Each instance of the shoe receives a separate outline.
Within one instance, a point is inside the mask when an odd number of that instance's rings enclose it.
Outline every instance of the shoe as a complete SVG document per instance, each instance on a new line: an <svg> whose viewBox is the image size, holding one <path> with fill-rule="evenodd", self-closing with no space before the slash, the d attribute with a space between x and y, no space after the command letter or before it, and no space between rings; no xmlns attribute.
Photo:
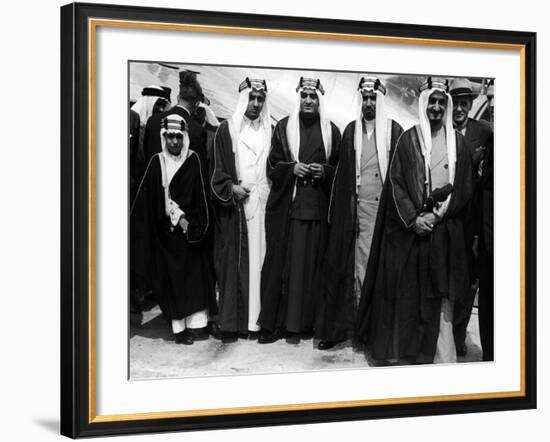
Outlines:
<svg viewBox="0 0 550 442"><path fill-rule="evenodd" d="M216 322L212 321L208 323L207 328L208 333L215 339L220 340L222 339L222 332L219 326Z"/></svg>
<svg viewBox="0 0 550 442"><path fill-rule="evenodd" d="M188 345L192 345L194 342L193 338L186 328L184 331L174 334L175 342L178 344Z"/></svg>
<svg viewBox="0 0 550 442"><path fill-rule="evenodd" d="M335 341L320 341L318 345L318 349L321 350L328 350L333 348L339 344L345 341L346 340L339 340Z"/></svg>
<svg viewBox="0 0 550 442"><path fill-rule="evenodd" d="M189 328L187 329L193 340L194 341L200 341L207 340L209 337L209 333L206 326L201 328Z"/></svg>
<svg viewBox="0 0 550 442"><path fill-rule="evenodd" d="M311 340L313 337L314 333L313 328L305 328L300 335L300 338L304 340Z"/></svg>
<svg viewBox="0 0 550 442"><path fill-rule="evenodd" d="M273 331L263 330L261 331L257 342L260 344L268 344L273 343L280 339L282 337L282 333L280 329L276 329Z"/></svg>
<svg viewBox="0 0 550 442"><path fill-rule="evenodd" d="M467 347L465 343L461 344L463 345L458 346L456 350L458 358L459 357L461 357L466 356L467 352Z"/></svg>
<svg viewBox="0 0 550 442"><path fill-rule="evenodd" d="M247 338L249 340L258 340L259 336L260 336L260 332L258 331L248 331Z"/></svg>
<svg viewBox="0 0 550 442"><path fill-rule="evenodd" d="M235 332L222 332L222 336L221 339L224 344L236 342L238 339L238 334Z"/></svg>

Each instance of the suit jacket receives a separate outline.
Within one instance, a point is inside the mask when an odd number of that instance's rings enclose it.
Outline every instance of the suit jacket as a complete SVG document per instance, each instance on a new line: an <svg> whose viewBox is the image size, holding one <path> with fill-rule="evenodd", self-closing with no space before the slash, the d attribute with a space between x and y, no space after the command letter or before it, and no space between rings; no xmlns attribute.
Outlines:
<svg viewBox="0 0 550 442"><path fill-rule="evenodd" d="M489 124L484 121L468 118L467 126L465 135L464 135L470 146L474 170L476 170L484 156L485 151L487 148L493 137L493 131Z"/></svg>

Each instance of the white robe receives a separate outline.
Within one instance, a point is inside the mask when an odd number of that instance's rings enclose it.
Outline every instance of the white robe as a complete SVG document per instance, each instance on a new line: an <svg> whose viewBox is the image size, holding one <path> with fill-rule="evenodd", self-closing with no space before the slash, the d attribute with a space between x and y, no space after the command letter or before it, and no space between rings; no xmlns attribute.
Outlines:
<svg viewBox="0 0 550 442"><path fill-rule="evenodd" d="M240 184L250 191L249 195L243 205L246 218L248 235L249 265L249 298L248 331L257 331L261 328L257 323L260 311L260 286L261 272L266 250L265 227L265 209L269 192L269 186L266 174L266 163L270 145L266 145L264 129L258 119L251 121L244 116L239 135L236 156Z"/></svg>

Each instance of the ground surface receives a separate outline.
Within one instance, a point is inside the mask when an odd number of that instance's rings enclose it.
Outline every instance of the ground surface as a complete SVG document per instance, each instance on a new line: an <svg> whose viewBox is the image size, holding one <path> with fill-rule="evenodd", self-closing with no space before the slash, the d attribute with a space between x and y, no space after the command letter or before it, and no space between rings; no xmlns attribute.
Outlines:
<svg viewBox="0 0 550 442"><path fill-rule="evenodd" d="M226 344L212 338L197 342L190 346L175 344L169 326L163 319L158 307L154 307L143 314L141 324L133 319L130 331L130 378L134 380L157 378L209 376L309 371L313 370L334 369L366 368L370 366L363 352L354 351L349 341L328 351L319 351L315 346L318 342L311 340L302 341L298 344L288 344L284 339L268 345L261 345L256 342L241 339L234 343ZM479 340L477 310L474 309L468 328L467 344L468 350L466 357L458 359L461 362L481 361L481 352Z"/></svg>

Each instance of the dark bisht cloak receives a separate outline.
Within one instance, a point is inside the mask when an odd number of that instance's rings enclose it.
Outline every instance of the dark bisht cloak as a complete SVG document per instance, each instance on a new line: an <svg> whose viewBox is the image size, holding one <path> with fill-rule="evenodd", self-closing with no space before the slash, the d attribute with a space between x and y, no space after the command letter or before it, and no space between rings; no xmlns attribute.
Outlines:
<svg viewBox="0 0 550 442"><path fill-rule="evenodd" d="M351 338L355 332L356 305L355 296L355 243L357 236L356 156L354 142L356 122L352 121L346 128L343 135L339 153L339 160L330 201L330 218L329 235L323 268L320 304L315 329L315 337L321 340L336 341ZM391 159L395 145L403 130L398 123L392 120L390 149L388 163Z"/></svg>
<svg viewBox="0 0 550 442"><path fill-rule="evenodd" d="M213 170L211 180L211 187L214 216L215 220L214 263L220 296L218 321L222 331L247 333L248 328L249 268L247 225L243 205L233 198L232 185L238 183L234 153L232 149L232 142L227 121L223 121L214 137Z"/></svg>
<svg viewBox="0 0 550 442"><path fill-rule="evenodd" d="M170 197L184 211L189 222L188 232L185 235L179 226L172 227L165 210L165 200L159 154L154 155L149 163L137 194L130 216L130 268L158 297L160 307L166 319L180 319L207 308L213 314L216 309L213 273L204 241L209 222L209 217L206 196L199 157L191 150L189 156L174 175L169 186Z"/></svg>
<svg viewBox="0 0 550 442"><path fill-rule="evenodd" d="M396 358L414 359L418 362L432 362L439 332L439 321L442 297L446 297L462 305L467 305L469 281L467 256L463 227L464 211L472 195L472 163L465 138L456 131L457 159L453 191L446 214L430 235L422 237L415 234L412 227L426 197L424 160L418 135L419 127L413 127L405 132L398 141L385 183L372 242L365 283L362 290L358 314L358 334L365 342L374 359L381 360Z"/></svg>
<svg viewBox="0 0 550 442"><path fill-rule="evenodd" d="M286 260L290 220L290 213L296 181L296 177L293 171L296 162L292 157L286 134L286 130L289 118L286 117L279 121L273 132L271 148L267 164L267 176L271 181L271 189L266 206L266 254L262 268L261 283L261 310L258 322L263 329L270 330L283 326L287 309L287 292L288 268L284 268ZM330 158L324 162L325 176L321 182L319 196L319 204L320 212L327 215L321 217L320 251L324 251L328 231L328 208L331 189L335 170L338 159L338 152L341 136L337 127L331 122L332 132L332 148ZM321 142L318 147L325 157L324 144Z"/></svg>

